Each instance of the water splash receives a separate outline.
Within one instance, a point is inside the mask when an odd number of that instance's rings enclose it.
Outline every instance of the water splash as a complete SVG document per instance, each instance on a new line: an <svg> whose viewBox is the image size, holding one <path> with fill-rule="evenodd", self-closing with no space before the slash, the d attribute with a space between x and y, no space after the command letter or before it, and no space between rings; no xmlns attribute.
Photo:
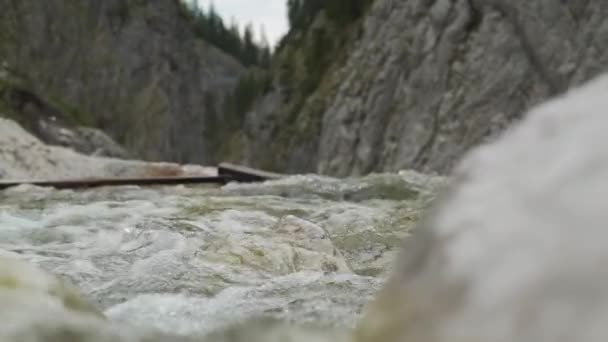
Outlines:
<svg viewBox="0 0 608 342"><path fill-rule="evenodd" d="M365 178L342 180L316 176L298 176L260 184L230 184L221 188L207 186L141 187L130 186L78 191L72 190L54 190L25 186L0 192L0 249L9 251L71 281L103 310L110 319L139 326L151 326L169 332L190 335L204 334L220 326L260 316L273 317L301 323L307 322L328 327L351 327L362 307L379 287L390 264L390 253L411 227L420 211L428 204L441 179L417 179L411 175L373 175Z"/></svg>

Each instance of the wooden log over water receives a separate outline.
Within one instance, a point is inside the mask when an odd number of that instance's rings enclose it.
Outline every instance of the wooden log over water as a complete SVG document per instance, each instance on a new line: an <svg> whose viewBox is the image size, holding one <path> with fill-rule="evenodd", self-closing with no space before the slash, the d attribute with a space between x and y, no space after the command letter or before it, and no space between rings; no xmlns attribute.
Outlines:
<svg viewBox="0 0 608 342"><path fill-rule="evenodd" d="M87 188L107 186L116 186L135 185L139 186L162 185L197 184L225 184L232 180L227 177L210 176L212 177L162 177L140 178L94 178L76 179L54 180L22 180L0 181L0 189L4 189L20 185L28 184L45 187L53 187L59 189L66 189Z"/></svg>
<svg viewBox="0 0 608 342"><path fill-rule="evenodd" d="M255 169L248 167L236 165L229 163L222 163L218 165L218 174L220 177L223 176L234 178L240 182L257 182L269 180L278 179L284 177L284 175Z"/></svg>
<svg viewBox="0 0 608 342"><path fill-rule="evenodd" d="M267 180L280 178L282 175L231 164L227 163L223 163L218 166L218 176L192 176L131 178L95 178L73 179L49 180L0 180L0 190L24 184L61 189L71 189L88 188L108 186L121 186L132 185L141 186L164 185L197 184L210 184L223 185L229 182L259 182Z"/></svg>

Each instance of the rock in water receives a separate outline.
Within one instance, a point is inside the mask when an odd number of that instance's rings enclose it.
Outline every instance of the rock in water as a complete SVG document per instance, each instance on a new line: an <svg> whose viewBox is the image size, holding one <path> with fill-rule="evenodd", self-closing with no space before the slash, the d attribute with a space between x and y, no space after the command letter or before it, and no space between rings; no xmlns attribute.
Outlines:
<svg viewBox="0 0 608 342"><path fill-rule="evenodd" d="M168 341L185 342L192 340L177 336L171 336L152 330L141 330L131 329L105 319L102 313L80 296L77 291L60 279L26 262L20 260L10 253L0 250L0 341L5 342L142 342Z"/></svg>
<svg viewBox="0 0 608 342"><path fill-rule="evenodd" d="M605 266L608 262L608 208L605 203L608 192L608 146L604 143L608 128L608 76L601 76L579 88L533 109L524 120L505 133L497 142L478 148L466 157L455 172L453 182L407 244L397 266L399 270L370 307L359 327L358 342L383 341L387 342L404 341L426 342L495 341L541 342L557 341L603 342L608 335L608 272Z"/></svg>
<svg viewBox="0 0 608 342"><path fill-rule="evenodd" d="M12 257L7 253L0 253L0 317L0 341L40 341L44 338L50 338L54 333L61 334L74 333L78 324L89 325L103 321L103 315L90 304L80 298L76 291L57 278L39 269L28 263ZM66 325L61 328L58 322ZM72 327L67 327L68 321Z"/></svg>

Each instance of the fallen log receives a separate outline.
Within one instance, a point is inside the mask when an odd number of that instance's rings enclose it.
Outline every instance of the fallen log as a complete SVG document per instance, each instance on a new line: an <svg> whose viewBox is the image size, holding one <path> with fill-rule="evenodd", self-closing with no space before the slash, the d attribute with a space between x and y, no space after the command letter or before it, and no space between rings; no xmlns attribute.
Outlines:
<svg viewBox="0 0 608 342"><path fill-rule="evenodd" d="M278 179L284 177L284 175L280 174L256 169L244 166L237 165L229 163L222 163L217 166L219 176L231 177L241 182L257 182L269 180Z"/></svg>
<svg viewBox="0 0 608 342"><path fill-rule="evenodd" d="M161 185L196 184L225 184L232 180L228 177L222 176L212 176L208 177L162 177L140 178L108 178L98 179L94 178L78 179L54 180L22 180L0 181L0 189L4 189L20 185L26 184L45 187L53 187L59 189L92 188L92 187L115 186L136 185L140 186Z"/></svg>
<svg viewBox="0 0 608 342"><path fill-rule="evenodd" d="M59 189L67 189L88 188L108 186L121 186L132 185L141 186L164 185L197 184L213 184L222 185L232 182L259 182L284 177L282 175L227 163L223 163L218 166L218 176L183 176L161 177L129 178L95 178L73 179L51 180L0 180L0 190L12 187L26 184L44 187L51 187Z"/></svg>

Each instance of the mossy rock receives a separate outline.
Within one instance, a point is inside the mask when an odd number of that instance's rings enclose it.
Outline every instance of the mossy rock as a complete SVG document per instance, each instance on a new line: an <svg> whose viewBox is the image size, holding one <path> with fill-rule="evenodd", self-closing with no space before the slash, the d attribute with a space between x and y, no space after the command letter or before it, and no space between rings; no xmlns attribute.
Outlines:
<svg viewBox="0 0 608 342"><path fill-rule="evenodd" d="M13 292L18 293L30 293L32 297L39 296L46 297L62 304L66 310L89 314L99 317L103 317L103 314L93 305L79 294L78 291L64 280L56 276L46 272L25 261L0 253L0 293L4 292L7 293Z"/></svg>

